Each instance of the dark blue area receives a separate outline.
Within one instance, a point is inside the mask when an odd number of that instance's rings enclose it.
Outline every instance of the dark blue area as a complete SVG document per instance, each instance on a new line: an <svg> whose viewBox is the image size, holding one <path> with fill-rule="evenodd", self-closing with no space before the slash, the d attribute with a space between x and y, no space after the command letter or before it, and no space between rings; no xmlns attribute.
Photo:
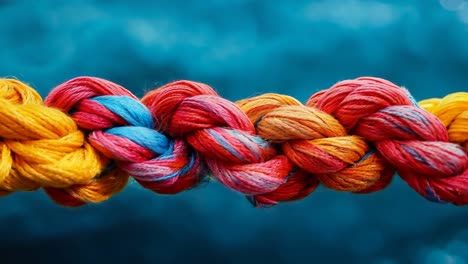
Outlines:
<svg viewBox="0 0 468 264"><path fill-rule="evenodd" d="M468 90L468 0L423 0L417 1L387 0L257 1L253 0L167 1L110 1L99 0L52 1L0 1L0 76L13 76L32 85L44 96L55 86L73 77L88 75L105 78L124 86L140 96L153 88L174 80L187 79L208 83L223 97L234 100L269 92L285 93L305 102L310 95L341 80L363 76L379 76L407 88L417 100ZM124 192L101 204L72 209L56 206L41 192L12 194L0 200L0 253L2 263L254 263L456 263L468 263L468 212L466 208L428 202L412 190L397 177L389 188L376 194L362 195L335 192L321 187L305 200L257 210L244 197L213 182L176 196L156 195L132 182Z"/></svg>

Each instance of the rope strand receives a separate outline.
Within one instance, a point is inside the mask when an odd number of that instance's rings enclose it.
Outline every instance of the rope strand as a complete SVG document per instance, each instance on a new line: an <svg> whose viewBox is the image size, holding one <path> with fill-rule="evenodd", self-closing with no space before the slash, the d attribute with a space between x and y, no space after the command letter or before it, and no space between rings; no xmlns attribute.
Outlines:
<svg viewBox="0 0 468 264"><path fill-rule="evenodd" d="M234 102L222 98L209 85L188 81L176 81L150 91L140 100L125 88L109 81L94 77L78 77L59 85L43 100L35 90L20 81L12 79L0 79L0 196L19 191L31 191L43 188L53 201L64 206L77 206L105 201L122 190L131 177L145 188L160 194L177 194L212 179L245 196L256 206L271 206L283 202L299 200L308 196L321 184L329 189L358 193L372 193L383 189L390 184L396 172L411 188L430 201L460 205L468 204L468 92L453 93L443 98L432 98L416 103L407 90L381 78L365 77L338 82L328 89L313 94L304 105L290 96L270 93Z"/></svg>

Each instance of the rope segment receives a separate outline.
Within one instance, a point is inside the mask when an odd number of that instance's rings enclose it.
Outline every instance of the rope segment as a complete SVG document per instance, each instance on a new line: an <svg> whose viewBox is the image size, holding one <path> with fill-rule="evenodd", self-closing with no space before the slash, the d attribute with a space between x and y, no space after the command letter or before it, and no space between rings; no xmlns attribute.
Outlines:
<svg viewBox="0 0 468 264"><path fill-rule="evenodd" d="M320 184L334 190L358 193L372 193L383 189L390 184L396 172L414 190L430 201L460 205L468 204L468 92L452 93L443 98L432 98L417 103L406 89L380 78L366 77L341 81L329 88L314 94L303 104L290 96L270 93L233 102L221 97L208 85L190 81L176 81L150 91L140 100L124 87L104 79L93 77L77 77L55 87L44 100L33 88L15 79L0 79L0 196L19 191L31 191L42 189L59 205L76 206L103 201L120 192L132 178L144 187L160 194L177 194L212 179L244 195L256 206L271 206L282 202L300 200L312 193Z"/></svg>

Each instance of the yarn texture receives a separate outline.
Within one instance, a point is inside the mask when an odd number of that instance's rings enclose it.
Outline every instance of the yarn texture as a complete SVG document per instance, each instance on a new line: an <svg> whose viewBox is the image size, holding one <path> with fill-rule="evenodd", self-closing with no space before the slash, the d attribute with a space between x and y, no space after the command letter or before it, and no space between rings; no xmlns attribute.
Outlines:
<svg viewBox="0 0 468 264"><path fill-rule="evenodd" d="M223 98L212 88L205 84L186 80L173 82L149 91L141 100L122 86L101 78L84 76L72 79L54 87L44 101L33 88L15 79L0 79L0 196L19 191L30 191L42 189L58 204L71 207L104 201L117 194L133 179L143 187L159 194L176 194L196 187L205 182L214 180L246 197L253 205L261 207L306 198L320 185L332 190L365 194L383 190L397 174L414 190L429 201L459 205L468 205L468 92L458 92L439 98L426 99L417 103L406 89L382 78L366 77L341 81L329 88L313 94L304 104L288 95L269 93L233 102Z"/></svg>

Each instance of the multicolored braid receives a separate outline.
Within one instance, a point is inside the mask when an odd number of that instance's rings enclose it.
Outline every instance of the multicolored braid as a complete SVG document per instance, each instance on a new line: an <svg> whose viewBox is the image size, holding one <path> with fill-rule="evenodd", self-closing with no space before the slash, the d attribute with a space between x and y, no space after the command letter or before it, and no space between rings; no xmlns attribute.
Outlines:
<svg viewBox="0 0 468 264"><path fill-rule="evenodd" d="M107 80L93 77L79 77L61 84L52 90L43 103L38 93L26 84L13 79L0 79L0 196L17 191L30 191L42 188L56 203L67 206L78 206L91 202L101 202L120 192L127 184L130 176L145 188L161 194L175 194L197 186L211 178L244 195L256 206L270 206L283 202L302 199L314 191L320 183L330 189L359 193L369 193L381 190L390 184L396 171L412 188L428 200L459 205L468 204L468 93L462 92L451 94L441 99L429 99L417 103L407 90L383 79L366 77L338 82L330 88L316 93L304 104L289 96L270 93L242 100L234 103L222 98L209 85L188 81L177 81L148 92L141 100L124 88Z"/></svg>

